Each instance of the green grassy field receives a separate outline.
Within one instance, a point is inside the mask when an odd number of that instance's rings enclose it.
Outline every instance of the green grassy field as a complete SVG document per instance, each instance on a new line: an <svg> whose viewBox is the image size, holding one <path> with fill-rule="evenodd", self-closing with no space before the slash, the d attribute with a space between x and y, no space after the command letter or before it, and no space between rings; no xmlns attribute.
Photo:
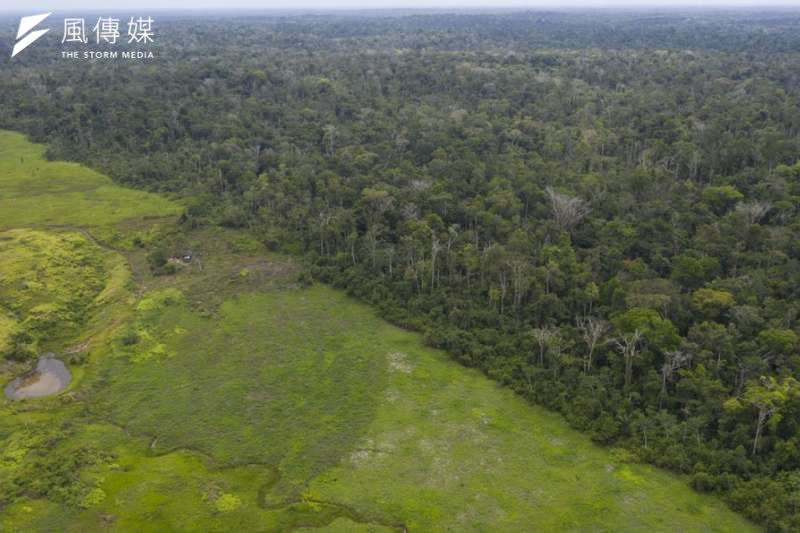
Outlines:
<svg viewBox="0 0 800 533"><path fill-rule="evenodd" d="M19 327L36 306L54 303L85 318L39 341L68 361L75 379L69 389L57 397L17 402L0 399L0 531L284 531L316 528L327 531L743 531L755 529L714 498L693 493L681 479L649 467L627 463L621 453L597 447L554 415L529 405L476 372L455 364L444 353L424 347L419 336L387 324L368 308L325 286L302 287L297 281L298 265L264 251L259 243L240 233L209 229L184 236L161 225L161 243L196 251L196 260L171 276L151 277L145 265L146 248L106 249L92 237L142 232L155 231L142 221L175 213L179 208L166 200L152 201L140 194L111 186L101 196L85 193L86 211L101 211L118 200L130 210L60 221L57 209L46 217L0 214L1 296L17 303L0 314L0 333ZM40 161L41 150L14 134L0 134L0 203L24 194L23 181L32 181L37 203L48 205L71 186L67 170L80 167ZM8 170L21 158L39 173L14 180ZM6 381L21 371L20 364L0 363L0 377ZM85 226L91 233L53 228L47 226ZM50 165L55 173L52 190L47 184Z"/></svg>
<svg viewBox="0 0 800 533"><path fill-rule="evenodd" d="M53 225L58 226L86 226L97 227L110 225L127 219L167 215L179 212L179 207L159 196L115 186L110 179L78 164L63 162L50 162L43 159L44 147L29 142L19 133L0 131L0 230L25 226Z"/></svg>

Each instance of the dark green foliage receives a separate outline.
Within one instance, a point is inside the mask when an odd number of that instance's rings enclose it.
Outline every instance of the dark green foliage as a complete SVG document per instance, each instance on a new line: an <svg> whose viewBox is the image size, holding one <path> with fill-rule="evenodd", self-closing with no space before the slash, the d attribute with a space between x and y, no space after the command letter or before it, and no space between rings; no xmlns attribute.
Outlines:
<svg viewBox="0 0 800 533"><path fill-rule="evenodd" d="M156 248L146 256L149 264L152 271L155 272L167 265L168 257L166 251L162 248Z"/></svg>
<svg viewBox="0 0 800 533"><path fill-rule="evenodd" d="M297 282L301 287L306 288L313 286L314 282L314 279L310 272L304 269L297 277Z"/></svg>
<svg viewBox="0 0 800 533"><path fill-rule="evenodd" d="M123 332L120 338L120 341L123 346L131 346L136 344L140 341L140 336L136 330L131 328Z"/></svg>
<svg viewBox="0 0 800 533"><path fill-rule="evenodd" d="M26 361L34 359L37 355L34 339L26 330L20 330L11 335L5 353L5 358L16 361Z"/></svg>
<svg viewBox="0 0 800 533"><path fill-rule="evenodd" d="M169 256L167 252L164 248L158 247L147 255L147 259L151 272L155 275L169 275L174 274L177 270L177 266L169 260Z"/></svg>

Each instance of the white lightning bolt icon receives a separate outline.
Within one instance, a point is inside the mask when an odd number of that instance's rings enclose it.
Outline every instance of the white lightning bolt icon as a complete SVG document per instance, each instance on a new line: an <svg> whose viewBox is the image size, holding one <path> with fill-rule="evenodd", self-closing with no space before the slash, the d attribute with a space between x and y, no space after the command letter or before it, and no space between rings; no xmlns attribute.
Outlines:
<svg viewBox="0 0 800 533"><path fill-rule="evenodd" d="M25 37L20 40L20 37L28 32L38 24L49 16L51 13L23 17L20 22L19 29L17 35L18 42L14 46L11 56L12 58L29 46L43 35L49 31L49 29L39 30L29 33Z"/></svg>

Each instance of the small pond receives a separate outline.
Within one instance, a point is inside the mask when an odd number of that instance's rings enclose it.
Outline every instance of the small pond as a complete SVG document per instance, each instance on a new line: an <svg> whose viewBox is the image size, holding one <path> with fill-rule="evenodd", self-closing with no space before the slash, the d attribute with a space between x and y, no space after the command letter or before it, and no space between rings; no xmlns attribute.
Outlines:
<svg viewBox="0 0 800 533"><path fill-rule="evenodd" d="M63 362L55 358L53 354L44 354L38 360L36 369L17 378L8 384L4 391L6 396L13 400L18 400L55 395L65 389L71 381L71 374Z"/></svg>

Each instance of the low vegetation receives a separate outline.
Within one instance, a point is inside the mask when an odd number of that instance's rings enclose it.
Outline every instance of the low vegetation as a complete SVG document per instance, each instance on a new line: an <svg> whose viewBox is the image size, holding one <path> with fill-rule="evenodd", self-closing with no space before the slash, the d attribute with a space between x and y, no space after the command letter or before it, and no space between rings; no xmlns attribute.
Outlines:
<svg viewBox="0 0 800 533"><path fill-rule="evenodd" d="M57 345L80 334L97 302L101 299L111 270L120 264L120 258L100 248L79 233L67 232L52 233L38 230L19 229L0 232L0 313L4 316L2 329L5 333L0 354L17 361L27 361L50 346Z"/></svg>

